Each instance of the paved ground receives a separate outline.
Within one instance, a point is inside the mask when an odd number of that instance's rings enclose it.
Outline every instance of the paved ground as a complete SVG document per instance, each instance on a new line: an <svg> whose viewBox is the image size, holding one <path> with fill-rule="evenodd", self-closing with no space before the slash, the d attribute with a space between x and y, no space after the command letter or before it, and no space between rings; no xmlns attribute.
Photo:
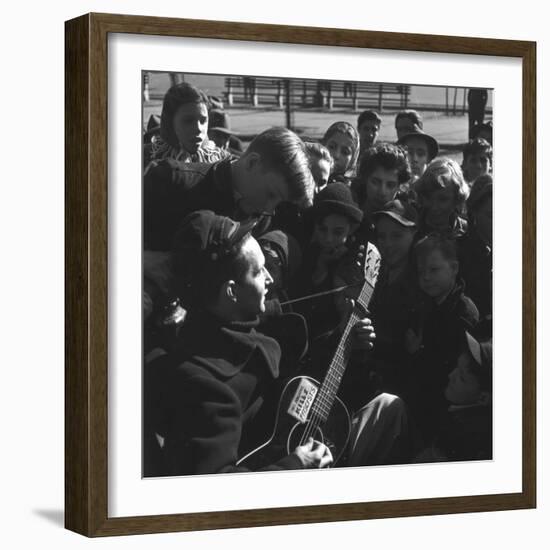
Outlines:
<svg viewBox="0 0 550 550"><path fill-rule="evenodd" d="M423 111L424 130L438 140L443 155L449 156L461 162L462 158L461 147L467 140L468 117L463 114L449 115L442 111ZM232 129L247 142L255 135L267 128L278 125L286 125L286 115L283 109L261 106L256 108L239 106L227 107ZM333 122L341 120L356 124L358 113L351 110L336 110L329 111L310 108L293 112L293 128L304 139L316 140L321 138L325 131ZM185 79L212 95L223 96L224 85L225 80L223 76L209 75L185 75ZM445 89L441 87L411 86L411 100L445 104ZM394 127L395 111L381 112L382 123L379 140L393 142L396 138ZM171 84L167 73L153 73L150 78L150 90L155 97L160 97ZM146 122L151 114L160 114L162 102L159 98L144 103L144 121ZM459 112L463 102L463 89L458 89L457 94L457 105ZM449 97L452 102L454 91L449 91Z"/></svg>
<svg viewBox="0 0 550 550"><path fill-rule="evenodd" d="M447 103L450 106L455 105L458 110L462 109L466 109L466 97L467 89L458 87L432 86L425 86L414 84L410 86L410 93L409 100L410 104L427 105L439 105L442 111ZM223 97L225 90L225 76L221 75L195 74L184 74L185 80L202 89L208 94ZM168 73L162 72L150 73L149 84L152 94L162 97L171 83ZM492 91L489 90L488 104L487 105L488 109L492 109Z"/></svg>

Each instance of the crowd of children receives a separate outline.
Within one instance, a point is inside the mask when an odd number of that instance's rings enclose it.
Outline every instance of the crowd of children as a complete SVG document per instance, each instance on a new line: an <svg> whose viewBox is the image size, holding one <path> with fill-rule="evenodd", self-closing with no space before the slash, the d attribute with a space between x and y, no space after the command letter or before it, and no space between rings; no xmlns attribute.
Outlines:
<svg viewBox="0 0 550 550"><path fill-rule="evenodd" d="M382 119L374 110L360 113L356 127L342 120L332 123L319 142L304 142L285 129L266 129L245 149L229 127L228 116L201 91L184 82L167 91L158 128L148 128L144 141L144 278L145 354L158 346L169 349L185 321L186 295L174 278L170 261L172 240L181 221L192 211L207 209L239 221L256 218L253 234L258 238L272 282L269 288L267 313L295 311L305 317L310 348L302 364L303 371L322 375L323 365L332 350L357 289L358 263L368 242L379 248L381 267L368 311L376 334L375 348L354 359L342 391L344 402L356 411L375 395L388 394L401 398L407 414L406 436L398 457L386 455L379 462L487 459L492 457L492 141L492 125L482 119L465 139L462 164L440 155L440 144L429 133L418 111L400 111L395 118L395 142L378 141Z"/></svg>

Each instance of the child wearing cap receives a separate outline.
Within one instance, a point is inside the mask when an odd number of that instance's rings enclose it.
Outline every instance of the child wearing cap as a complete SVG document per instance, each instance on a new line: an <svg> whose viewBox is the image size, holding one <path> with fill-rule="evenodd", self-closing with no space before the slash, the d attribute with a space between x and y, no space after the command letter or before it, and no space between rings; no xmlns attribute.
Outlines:
<svg viewBox="0 0 550 550"><path fill-rule="evenodd" d="M359 135L356 129L350 124L344 121L340 121L332 124L326 131L321 142L329 151L334 161L329 182L334 182L339 181L349 185L352 179L355 175L357 160L359 155L360 143Z"/></svg>
<svg viewBox="0 0 550 550"><path fill-rule="evenodd" d="M453 360L457 356L460 343L460 336L464 330L474 331L479 321L479 314L474 302L464 294L464 283L457 278L459 266L455 241L441 235L434 234L420 240L414 247L414 254L417 267L419 287L427 298L426 307L412 323L406 334L406 347L412 358L412 364L410 385L415 388L411 400L425 427L430 428L430 418L441 409L443 391Z"/></svg>
<svg viewBox="0 0 550 550"><path fill-rule="evenodd" d="M244 150L244 146L240 139L235 134L230 127L229 115L223 109L217 108L211 108L209 112L208 131L208 137L214 142L216 146L225 151L229 151L232 155L240 156Z"/></svg>
<svg viewBox="0 0 550 550"><path fill-rule="evenodd" d="M407 367L408 357L405 347L405 334L410 324L410 320L421 306L424 299L420 290L416 273L411 256L411 251L416 238L418 216L416 208L411 204L397 200L388 203L379 211L374 213L373 217L375 225L376 243L382 258L381 270L375 288L370 307L377 335L375 354L378 372L385 390L401 394L403 379L403 370Z"/></svg>
<svg viewBox="0 0 550 550"><path fill-rule="evenodd" d="M267 293L268 305L280 308L280 302L286 302L289 298L289 286L295 275L300 269L302 261L302 252L299 244L293 236L280 230L273 230L257 238L265 258L266 266L273 280ZM271 302L279 302L279 306Z"/></svg>
<svg viewBox="0 0 550 550"><path fill-rule="evenodd" d="M402 145L406 148L411 168L413 181L416 181L425 172L428 165L437 155L439 151L439 145L435 138L419 129L414 130L401 136L398 141L398 145Z"/></svg>
<svg viewBox="0 0 550 550"><path fill-rule="evenodd" d="M479 138L475 138L466 144L463 150L463 160L462 167L464 178L468 186L471 187L473 183L478 177L490 174L492 166L492 147L485 139Z"/></svg>
<svg viewBox="0 0 550 550"><path fill-rule="evenodd" d="M479 340L465 331L461 349L453 368L449 374L444 393L447 409L440 417L437 430L429 449L417 457L417 461L428 458L439 460L491 460L492 453L492 342Z"/></svg>
<svg viewBox="0 0 550 550"><path fill-rule="evenodd" d="M420 234L425 235L434 232L445 234L455 238L465 234L468 227L467 221L461 215L464 209L465 200L467 195L466 187L460 166L452 159L442 157L432 161L422 176L416 183L416 189L421 209Z"/></svg>

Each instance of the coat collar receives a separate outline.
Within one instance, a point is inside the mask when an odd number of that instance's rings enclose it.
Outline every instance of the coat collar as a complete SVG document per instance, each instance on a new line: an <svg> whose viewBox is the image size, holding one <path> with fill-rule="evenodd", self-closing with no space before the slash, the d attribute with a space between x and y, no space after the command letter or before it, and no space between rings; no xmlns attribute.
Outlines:
<svg viewBox="0 0 550 550"><path fill-rule="evenodd" d="M230 378L247 367L250 361L255 360L254 369L266 369L274 379L279 376L279 364L281 356L281 350L277 341L257 331L258 321L224 323L207 313L199 313L191 316L182 330L176 350L180 360L191 359L219 377Z"/></svg>

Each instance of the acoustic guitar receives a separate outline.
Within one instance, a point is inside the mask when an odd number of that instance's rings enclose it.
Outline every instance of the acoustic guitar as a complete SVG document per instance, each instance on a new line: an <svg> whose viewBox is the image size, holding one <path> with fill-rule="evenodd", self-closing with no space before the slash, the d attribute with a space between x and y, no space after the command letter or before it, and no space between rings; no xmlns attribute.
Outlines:
<svg viewBox="0 0 550 550"><path fill-rule="evenodd" d="M352 329L368 309L378 275L380 260L380 256L375 246L369 243L366 247L362 260L362 269L364 276L361 289L355 301L355 305L346 323L333 357L322 383L310 377L298 376L291 379L286 383L279 401L273 433L267 441L241 458L236 464L254 470L273 463L294 451L297 446L305 444L310 436L325 444L331 451L333 458L333 465L337 464L346 449L350 432L350 416L345 405L337 395L352 349Z"/></svg>

